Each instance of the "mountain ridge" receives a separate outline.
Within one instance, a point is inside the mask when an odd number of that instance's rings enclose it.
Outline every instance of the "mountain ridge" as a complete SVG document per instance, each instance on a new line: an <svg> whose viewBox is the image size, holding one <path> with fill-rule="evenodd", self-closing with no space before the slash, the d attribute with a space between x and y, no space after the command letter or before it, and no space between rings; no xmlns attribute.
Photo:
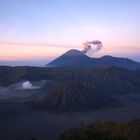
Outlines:
<svg viewBox="0 0 140 140"><path fill-rule="evenodd" d="M106 67L113 65L119 67L127 69L135 70L140 69L140 62L137 62L128 58L118 57L116 57L108 55L103 56L99 58L91 58L80 51L75 49L73 49L66 52L51 62L46 65L48 67L91 67L95 68Z"/></svg>

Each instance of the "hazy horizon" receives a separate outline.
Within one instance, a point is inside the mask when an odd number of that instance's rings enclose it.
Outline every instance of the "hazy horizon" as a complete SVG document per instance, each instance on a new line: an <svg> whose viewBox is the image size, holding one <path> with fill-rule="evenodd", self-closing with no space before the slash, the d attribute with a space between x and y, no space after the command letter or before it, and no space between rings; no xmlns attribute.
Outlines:
<svg viewBox="0 0 140 140"><path fill-rule="evenodd" d="M33 66L44 67L45 66L50 62L56 59L58 57L53 57L55 58L51 58L44 60L46 59L42 59L38 60L39 59L33 60L10 60L12 61L8 60L10 61L4 60L6 61L0 61L0 65L3 66ZM136 57L132 58L134 57L122 57L124 58L128 58L136 62L140 62L140 59ZM123 58L120 56L112 56L114 57L118 57ZM100 57L96 57L94 58L99 58L103 56L99 56ZM102 55L104 56L106 55Z"/></svg>

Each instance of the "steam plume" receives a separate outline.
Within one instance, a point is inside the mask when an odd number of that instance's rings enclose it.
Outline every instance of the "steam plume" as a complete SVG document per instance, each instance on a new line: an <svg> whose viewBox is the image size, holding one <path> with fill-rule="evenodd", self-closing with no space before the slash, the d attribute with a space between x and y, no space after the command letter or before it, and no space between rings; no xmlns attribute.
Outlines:
<svg viewBox="0 0 140 140"><path fill-rule="evenodd" d="M32 84L28 81L25 82L24 81L22 85L23 89L32 89L33 88Z"/></svg>
<svg viewBox="0 0 140 140"><path fill-rule="evenodd" d="M87 41L83 43L84 48L82 52L85 54L92 56L93 54L94 53L100 50L101 50L101 49L103 46L102 42L98 40L94 40L92 41Z"/></svg>

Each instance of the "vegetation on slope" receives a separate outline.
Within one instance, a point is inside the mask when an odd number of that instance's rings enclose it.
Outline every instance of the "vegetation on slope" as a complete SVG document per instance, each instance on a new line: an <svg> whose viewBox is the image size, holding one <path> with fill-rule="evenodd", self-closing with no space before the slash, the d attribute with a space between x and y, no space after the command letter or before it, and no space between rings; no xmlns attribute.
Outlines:
<svg viewBox="0 0 140 140"><path fill-rule="evenodd" d="M58 139L59 140L140 140L140 120L134 120L136 121L126 122L119 123L111 122L98 122L94 124L92 124L85 126L81 126L80 128L76 128L68 131L68 132L63 133Z"/></svg>

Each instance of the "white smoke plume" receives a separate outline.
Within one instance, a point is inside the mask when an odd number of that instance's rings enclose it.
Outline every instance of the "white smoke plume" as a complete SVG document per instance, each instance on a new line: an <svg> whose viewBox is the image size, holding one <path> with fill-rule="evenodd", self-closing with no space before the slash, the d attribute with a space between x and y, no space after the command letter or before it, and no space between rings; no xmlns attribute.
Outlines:
<svg viewBox="0 0 140 140"><path fill-rule="evenodd" d="M101 41L97 40L92 40L94 41L87 41L83 43L83 47L84 47L82 51L83 53L88 55L91 56L96 52L102 49L103 45Z"/></svg>
<svg viewBox="0 0 140 140"><path fill-rule="evenodd" d="M33 87L31 83L29 82L31 81L26 81L25 83L24 81L22 85L23 89L32 89Z"/></svg>
<svg viewBox="0 0 140 140"><path fill-rule="evenodd" d="M42 85L41 84L35 85L33 85L30 81L26 81L22 83L22 89L38 89L42 87Z"/></svg>

